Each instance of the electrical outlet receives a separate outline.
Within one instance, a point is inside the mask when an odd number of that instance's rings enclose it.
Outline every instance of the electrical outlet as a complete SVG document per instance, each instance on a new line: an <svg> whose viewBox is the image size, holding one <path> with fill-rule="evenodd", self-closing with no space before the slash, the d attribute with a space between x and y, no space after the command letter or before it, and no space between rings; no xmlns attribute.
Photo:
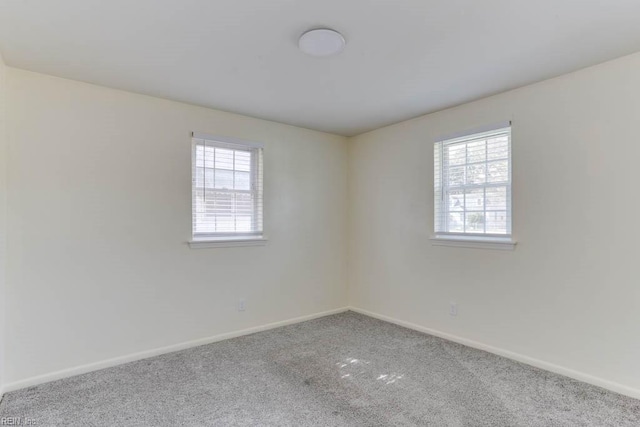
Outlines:
<svg viewBox="0 0 640 427"><path fill-rule="evenodd" d="M246 309L246 301L244 299L240 299L238 302L238 311L245 311Z"/></svg>
<svg viewBox="0 0 640 427"><path fill-rule="evenodd" d="M450 302L450 310L449 312L450 316L455 317L458 315L458 304L455 302Z"/></svg>

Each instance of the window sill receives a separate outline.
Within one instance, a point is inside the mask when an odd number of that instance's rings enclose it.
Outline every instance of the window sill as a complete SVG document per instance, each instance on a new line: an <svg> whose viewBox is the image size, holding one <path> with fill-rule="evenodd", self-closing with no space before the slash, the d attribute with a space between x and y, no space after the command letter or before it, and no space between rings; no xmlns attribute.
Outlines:
<svg viewBox="0 0 640 427"><path fill-rule="evenodd" d="M263 246L267 244L268 239L265 237L256 237L248 238L228 238L222 239L192 240L188 242L191 249L215 248L224 247L233 247L256 246Z"/></svg>
<svg viewBox="0 0 640 427"><path fill-rule="evenodd" d="M514 250L517 242L509 238L504 238L461 236L433 236L430 238L433 246L440 246L457 247L481 249L504 250Z"/></svg>

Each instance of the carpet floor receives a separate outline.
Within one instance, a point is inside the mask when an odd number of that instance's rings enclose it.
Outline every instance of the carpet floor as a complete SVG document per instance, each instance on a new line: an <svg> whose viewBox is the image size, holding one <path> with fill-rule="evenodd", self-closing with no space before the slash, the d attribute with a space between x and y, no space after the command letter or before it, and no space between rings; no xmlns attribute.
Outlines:
<svg viewBox="0 0 640 427"><path fill-rule="evenodd" d="M29 419L41 426L303 426L640 426L640 401L497 356L351 312L297 324L160 356L8 393L0 404L0 417L21 417L22 423Z"/></svg>

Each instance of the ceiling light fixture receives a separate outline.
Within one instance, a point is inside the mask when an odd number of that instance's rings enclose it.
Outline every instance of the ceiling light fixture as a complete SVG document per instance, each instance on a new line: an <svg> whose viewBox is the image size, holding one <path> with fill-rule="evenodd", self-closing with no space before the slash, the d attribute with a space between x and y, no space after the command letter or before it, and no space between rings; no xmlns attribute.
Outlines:
<svg viewBox="0 0 640 427"><path fill-rule="evenodd" d="M329 29L314 29L306 32L301 35L298 44L301 51L309 55L323 57L336 55L343 51L346 42L343 36L335 30Z"/></svg>

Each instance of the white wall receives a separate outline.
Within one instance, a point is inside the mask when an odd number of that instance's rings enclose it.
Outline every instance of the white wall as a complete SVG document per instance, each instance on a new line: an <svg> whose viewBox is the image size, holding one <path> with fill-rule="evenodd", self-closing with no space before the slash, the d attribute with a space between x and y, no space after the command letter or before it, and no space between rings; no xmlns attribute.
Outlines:
<svg viewBox="0 0 640 427"><path fill-rule="evenodd" d="M353 306L575 370L640 391L639 291L635 242L640 236L634 213L640 211L640 200L636 195L638 146L636 124L640 109L640 53L549 81L385 128L349 140L345 138L0 66L0 102L8 106L6 152L0 115L0 195L8 187L6 299L2 312L6 314L5 357L4 384L25 384L36 376L160 347L341 307L347 304L347 260L349 277L349 302ZM429 243L433 223L432 144L436 136L504 120L513 119L514 234L519 243L515 252L436 247ZM265 142L267 246L191 250L184 243L190 236L190 133L194 130ZM459 317L448 317L448 303L459 302ZM236 301L247 298L247 312L236 312ZM7 186L1 169L6 163ZM0 196L0 231L3 210Z"/></svg>
<svg viewBox="0 0 640 427"><path fill-rule="evenodd" d="M9 68L8 78L9 100L9 148L7 325L6 383L13 383L57 371L124 355L346 306L346 138ZM184 243L190 238L191 216L191 130L263 142L265 146L265 227L270 241L263 247L191 249ZM248 310L239 313L235 307L239 298L246 298Z"/></svg>
<svg viewBox="0 0 640 427"><path fill-rule="evenodd" d="M4 382L4 360L5 348L4 321L6 307L4 293L5 295L6 271L5 261L6 255L6 156L7 150L6 131L7 91L6 80L7 68L0 53L0 396L1 398Z"/></svg>
<svg viewBox="0 0 640 427"><path fill-rule="evenodd" d="M637 243L640 239L639 159L640 75L640 53L568 75L370 132L352 139L349 150L350 198L350 303L355 307L578 371L640 396L640 281ZM431 246L429 238L433 231L433 143L437 136L513 119L513 232L519 243L514 252ZM448 313L450 300L459 303L459 316L453 319Z"/></svg>

